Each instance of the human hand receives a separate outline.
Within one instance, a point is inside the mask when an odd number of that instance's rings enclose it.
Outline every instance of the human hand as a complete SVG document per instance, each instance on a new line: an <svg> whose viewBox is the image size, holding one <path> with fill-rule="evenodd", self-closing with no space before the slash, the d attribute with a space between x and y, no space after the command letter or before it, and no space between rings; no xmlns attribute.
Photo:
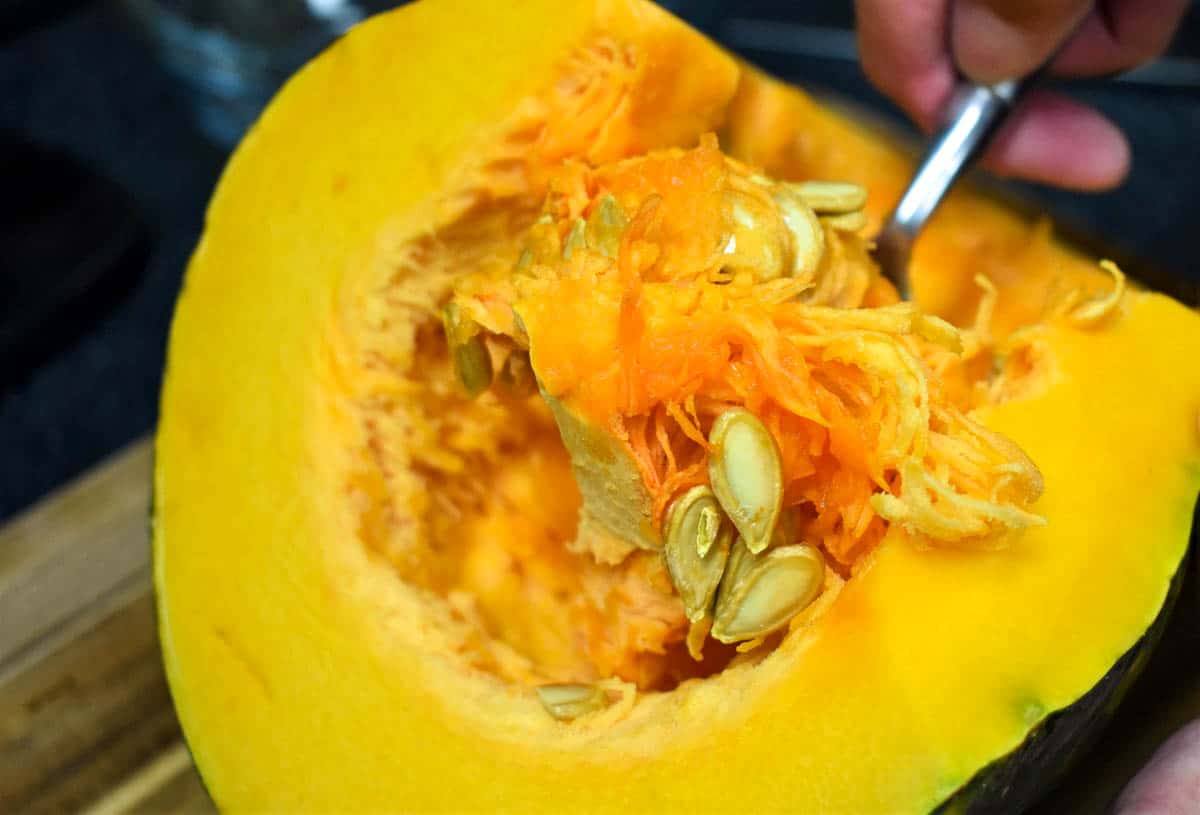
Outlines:
<svg viewBox="0 0 1200 815"><path fill-rule="evenodd" d="M898 0L855 0L860 55L866 75L926 130L935 129L951 96L958 71L972 80L989 83L1021 77L1036 69L1073 30L1074 34L1050 67L1053 73L1066 76L1094 76L1117 72L1148 61L1166 48L1187 7L1186 0ZM1129 169L1129 146L1121 130L1099 112L1058 93L1034 90L1012 114L986 153L985 164L999 173L1081 190L1099 190L1118 185Z"/></svg>
<svg viewBox="0 0 1200 815"><path fill-rule="evenodd" d="M1145 766L1123 791L1115 806L1114 815L1193 815L1200 810L1200 719L1197 719L1176 733L1164 743Z"/></svg>

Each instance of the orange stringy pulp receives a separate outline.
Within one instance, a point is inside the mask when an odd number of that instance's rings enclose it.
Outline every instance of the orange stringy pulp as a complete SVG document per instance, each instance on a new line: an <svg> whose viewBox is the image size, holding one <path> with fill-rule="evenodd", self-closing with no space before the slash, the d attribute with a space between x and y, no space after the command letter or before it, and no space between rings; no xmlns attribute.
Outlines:
<svg viewBox="0 0 1200 815"><path fill-rule="evenodd" d="M596 168L569 162L555 174L542 217L527 232L524 251L514 268L468 277L458 284L454 300L487 334L493 355L529 353L541 389L616 438L632 457L653 500L652 517L659 526L671 499L707 479L708 431L717 415L741 405L759 417L777 441L782 457L785 508L791 508L797 537L820 546L843 574L881 539L889 523L901 525L921 544L992 545L1010 531L1042 522L1029 508L1043 490L1039 471L1015 443L972 420L970 410L989 401L1005 371L986 329L992 295L985 298L976 327L961 330L898 299L874 268L863 239L832 218L819 221L817 263L800 263L813 241L797 227L794 187L767 179L722 154L711 136L693 150L672 149Z"/></svg>

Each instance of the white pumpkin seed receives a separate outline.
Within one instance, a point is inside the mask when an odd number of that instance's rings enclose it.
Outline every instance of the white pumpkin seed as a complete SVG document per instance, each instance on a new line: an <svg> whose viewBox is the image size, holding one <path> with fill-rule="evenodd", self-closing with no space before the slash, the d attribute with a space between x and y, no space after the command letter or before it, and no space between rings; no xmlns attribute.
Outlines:
<svg viewBox="0 0 1200 815"><path fill-rule="evenodd" d="M713 492L725 514L730 518L752 553L761 552L769 544L779 516L783 494L781 455L774 437L758 418L744 408L735 408L720 415L714 423L709 438L712 447L708 469Z"/></svg>
<svg viewBox="0 0 1200 815"><path fill-rule="evenodd" d="M792 277L804 277L814 274L825 252L825 241L824 232L817 217L804 201L785 186L777 189L773 196L785 225L792 237L792 265L790 273Z"/></svg>
<svg viewBox="0 0 1200 815"><path fill-rule="evenodd" d="M570 721L582 716L602 709L608 705L608 695L600 688L594 685L579 683L554 683L539 686L535 689L541 703L550 715L559 721Z"/></svg>
<svg viewBox="0 0 1200 815"><path fill-rule="evenodd" d="M823 558L815 547L803 543L774 548L764 554L754 555L747 550L739 556L736 564L731 563L720 586L711 636L727 644L764 636L779 628L814 601L820 593L824 580L825 566Z"/></svg>
<svg viewBox="0 0 1200 815"><path fill-rule="evenodd" d="M678 592L689 620L696 623L707 616L723 574L733 539L733 528L724 522L716 499L707 484L694 487L674 502L668 511L664 547L664 557L670 577Z"/></svg>

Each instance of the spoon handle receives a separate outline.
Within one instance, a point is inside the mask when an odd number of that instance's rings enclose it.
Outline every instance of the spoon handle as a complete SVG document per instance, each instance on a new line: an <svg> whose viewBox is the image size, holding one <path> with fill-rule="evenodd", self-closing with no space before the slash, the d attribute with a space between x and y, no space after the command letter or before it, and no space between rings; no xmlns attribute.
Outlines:
<svg viewBox="0 0 1200 815"><path fill-rule="evenodd" d="M903 300L912 298L907 265L913 241L949 189L983 151L999 127L1027 89L1042 77L1044 68L1022 79L1005 81L994 85L963 84L956 93L947 126L937 134L923 160L898 203L886 221L876 241L876 254L884 274L897 288Z"/></svg>

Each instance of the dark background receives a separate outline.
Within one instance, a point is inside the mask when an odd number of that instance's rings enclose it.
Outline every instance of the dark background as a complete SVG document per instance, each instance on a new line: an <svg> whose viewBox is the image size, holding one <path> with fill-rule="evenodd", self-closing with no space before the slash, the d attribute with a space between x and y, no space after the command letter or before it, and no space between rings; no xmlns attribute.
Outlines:
<svg viewBox="0 0 1200 815"><path fill-rule="evenodd" d="M52 10L59 15L34 27L16 26L10 13L0 43L0 131L8 131L7 142L27 141L70 155L126 190L145 233L144 255L131 248L122 271L132 286L87 298L87 309L58 316L37 334L36 352L5 367L0 382L0 519L6 518L117 448L153 428L170 314L187 257L199 234L205 204L228 153L206 139L193 124L183 89L157 64L154 53L117 4L84 2L3 4L0 10ZM1127 130L1134 146L1135 172L1121 189L1101 195L1077 195L1027 187L1058 219L1075 223L1133 254L1195 281L1200 266L1194 261L1200 181L1200 77L1195 66L1176 64L1166 87L1145 82L1075 83L1073 92L1103 109ZM802 83L838 92L901 121L896 111L868 86L853 59L849 2L766 2L716 3L678 0L670 4L717 37L773 72ZM57 239L48 260L0 251L0 296L8 299L0 312L23 312L35 299L11 284L18 276L41 292L60 291L61 257L90 259L81 246L66 254ZM10 233L12 218L38 199L39 176L23 153L12 153L0 163ZM109 202L82 221L111 236L117 226L126 227L124 210ZM1200 15L1194 9L1172 53L1187 58L1200 51ZM60 224L62 232L78 240L85 231L78 219Z"/></svg>

